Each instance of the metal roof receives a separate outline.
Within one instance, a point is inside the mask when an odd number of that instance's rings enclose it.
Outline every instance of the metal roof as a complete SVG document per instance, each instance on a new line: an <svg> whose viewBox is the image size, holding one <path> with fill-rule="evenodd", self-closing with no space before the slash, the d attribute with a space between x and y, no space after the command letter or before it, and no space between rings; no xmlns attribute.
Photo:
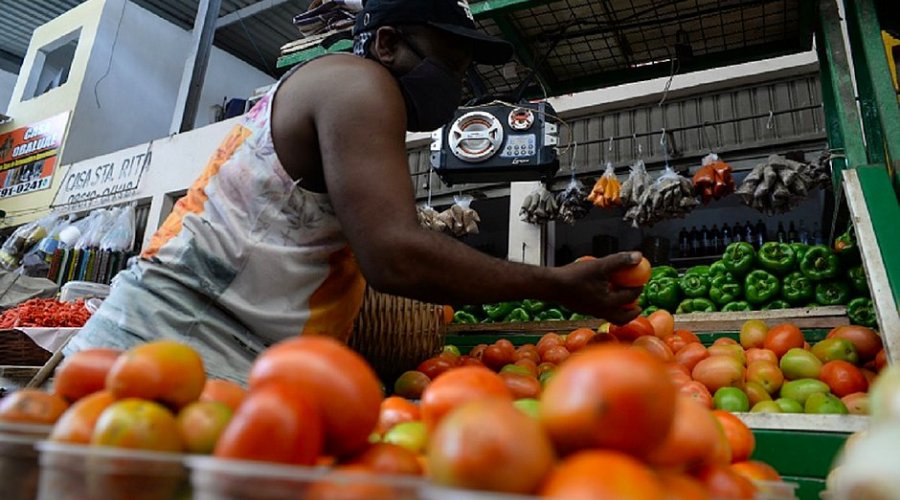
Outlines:
<svg viewBox="0 0 900 500"><path fill-rule="evenodd" d="M216 46L242 59L266 73L276 75L276 63L282 45L299 37L299 33L291 21L294 16L306 10L311 0L222 0L220 23L214 42ZM32 32L38 27L55 18L83 2L83 0L0 0L0 68L17 71L27 51ZM130 0L134 3L186 30L191 30L199 3L198 0Z"/></svg>
<svg viewBox="0 0 900 500"><path fill-rule="evenodd" d="M810 49L815 13L813 0L470 0L481 30L508 39L516 45L516 63L502 67L477 67L477 72L492 93L501 94L519 86L533 67L538 71L526 95L531 97L567 93L660 76L746 61ZM214 44L275 77L292 63L303 59L303 54L294 54L278 62L282 46L301 37L291 21L296 14L305 11L311 0L223 0ZM33 29L82 2L78 0L0 0L0 61L21 63ZM199 0L130 0L185 29L192 28Z"/></svg>

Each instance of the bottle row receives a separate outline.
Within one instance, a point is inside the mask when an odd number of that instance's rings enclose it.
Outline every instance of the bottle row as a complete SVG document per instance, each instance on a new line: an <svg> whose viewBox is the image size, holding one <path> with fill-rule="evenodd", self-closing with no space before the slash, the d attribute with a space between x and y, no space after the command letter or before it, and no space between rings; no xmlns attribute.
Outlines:
<svg viewBox="0 0 900 500"><path fill-rule="evenodd" d="M777 230L771 235L761 218L754 226L748 219L743 226L737 221L733 225L723 224L721 230L715 223L710 230L703 224L699 230L693 225L690 230L684 226L679 233L678 258L713 256L721 255L726 247L733 242L748 242L758 249L766 242L771 241L786 243L822 244L824 240L817 223L813 226L813 231L809 232L806 227L805 222L801 220L798 225L791 221L786 231L782 222L778 222Z"/></svg>

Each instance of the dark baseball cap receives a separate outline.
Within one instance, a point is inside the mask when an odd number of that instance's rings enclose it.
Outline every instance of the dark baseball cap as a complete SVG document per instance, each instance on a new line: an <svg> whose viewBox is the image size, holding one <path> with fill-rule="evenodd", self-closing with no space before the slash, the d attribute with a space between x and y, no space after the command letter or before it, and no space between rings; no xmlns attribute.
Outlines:
<svg viewBox="0 0 900 500"><path fill-rule="evenodd" d="M382 26L413 25L427 25L440 30L472 41L474 45L473 57L475 62L490 65L501 65L509 61L513 54L513 46L504 40L488 35L477 29L467 0L367 0L363 10L357 15L354 33L374 30Z"/></svg>

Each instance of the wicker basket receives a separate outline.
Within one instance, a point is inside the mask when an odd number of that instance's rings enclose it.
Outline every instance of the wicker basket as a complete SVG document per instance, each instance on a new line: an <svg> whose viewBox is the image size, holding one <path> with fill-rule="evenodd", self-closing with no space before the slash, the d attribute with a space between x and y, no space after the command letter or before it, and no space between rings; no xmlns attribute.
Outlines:
<svg viewBox="0 0 900 500"><path fill-rule="evenodd" d="M39 346L29 337L24 333L18 330L12 329L8 330L0 330L0 365L21 366L42 366L49 360L52 354L48 351Z"/></svg>
<svg viewBox="0 0 900 500"><path fill-rule="evenodd" d="M381 293L367 287L360 313L357 319L349 345L367 359L385 385L389 388L397 377L407 370L414 370L421 362L439 352L443 347L445 336L442 306L435 305Z"/></svg>

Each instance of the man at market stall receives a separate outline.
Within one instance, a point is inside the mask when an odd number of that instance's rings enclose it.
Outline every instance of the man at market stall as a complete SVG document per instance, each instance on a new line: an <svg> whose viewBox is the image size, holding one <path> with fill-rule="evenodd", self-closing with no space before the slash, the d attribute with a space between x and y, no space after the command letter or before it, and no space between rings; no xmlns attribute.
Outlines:
<svg viewBox="0 0 900 500"><path fill-rule="evenodd" d="M449 237L419 228L407 163L405 132L434 130L449 120L460 102L465 71L473 62L496 65L506 63L513 53L510 44L477 31L466 0L369 0L356 23L354 55L343 54L321 57L291 70L231 131L213 155L205 170L137 258L119 275L107 300L65 350L65 355L88 347L126 348L163 337L187 343L203 354L209 376L243 381L255 356L272 343L301 334L326 335L347 341L367 283L379 291L436 303L484 303L531 298L555 302L573 310L624 324L639 313L628 306L639 296L640 289L611 289L607 278L613 271L638 264L640 253L624 253L556 268L537 267L491 258Z"/></svg>

